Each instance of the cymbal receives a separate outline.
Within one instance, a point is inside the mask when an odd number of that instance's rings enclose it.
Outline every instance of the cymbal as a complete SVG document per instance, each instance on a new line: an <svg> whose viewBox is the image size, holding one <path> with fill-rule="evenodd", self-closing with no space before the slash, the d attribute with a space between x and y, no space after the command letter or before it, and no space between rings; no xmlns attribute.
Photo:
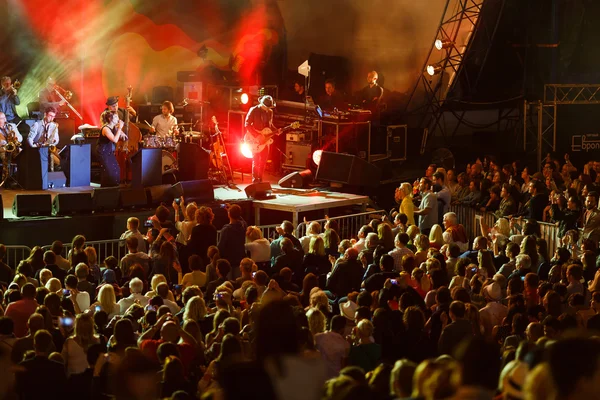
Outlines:
<svg viewBox="0 0 600 400"><path fill-rule="evenodd" d="M193 136L204 136L201 132L195 131L186 131L182 134Z"/></svg>
<svg viewBox="0 0 600 400"><path fill-rule="evenodd" d="M193 124L191 123L179 123L176 125L181 126L190 126Z"/></svg>

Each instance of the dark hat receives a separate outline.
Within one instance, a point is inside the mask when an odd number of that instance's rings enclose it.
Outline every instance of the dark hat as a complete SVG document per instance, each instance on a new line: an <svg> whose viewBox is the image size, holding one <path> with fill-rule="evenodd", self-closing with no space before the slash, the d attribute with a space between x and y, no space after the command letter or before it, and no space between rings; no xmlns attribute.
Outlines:
<svg viewBox="0 0 600 400"><path fill-rule="evenodd" d="M109 96L105 104L108 106L112 106L113 105L118 104L119 98L118 96L111 96L110 98Z"/></svg>

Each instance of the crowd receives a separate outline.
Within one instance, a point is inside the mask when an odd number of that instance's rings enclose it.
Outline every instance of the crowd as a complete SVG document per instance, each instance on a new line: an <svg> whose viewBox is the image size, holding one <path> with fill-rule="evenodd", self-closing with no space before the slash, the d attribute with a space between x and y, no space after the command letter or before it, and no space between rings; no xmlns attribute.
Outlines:
<svg viewBox="0 0 600 400"><path fill-rule="evenodd" d="M566 156L563 167L549 157L541 174L516 165L499 166L492 157L475 163L462 173L430 166L420 181L400 185L395 194L398 205L387 217L370 220L356 232L344 233L335 220L306 222L306 236L296 237L294 224L283 220L274 237L264 238L260 228L246 224L239 205L227 206L229 220L218 236L211 209L178 199L170 208L161 205L147 221L130 218L123 236L129 253L120 260L110 256L101 261L80 235L76 236L67 255L58 241L47 252L37 247L17 267L0 262L0 281L3 286L0 325L0 362L5 367L0 386L5 398L108 399L344 399L587 399L598 398L600 341L594 336L600 327L600 275L597 268L600 215L594 183L600 175L587 164L580 176ZM471 242L456 215L448 210L454 202L497 214L495 226L481 226L481 234ZM563 242L552 256L539 230L539 221L560 223ZM3 260L7 249L0 245L0 256Z"/></svg>

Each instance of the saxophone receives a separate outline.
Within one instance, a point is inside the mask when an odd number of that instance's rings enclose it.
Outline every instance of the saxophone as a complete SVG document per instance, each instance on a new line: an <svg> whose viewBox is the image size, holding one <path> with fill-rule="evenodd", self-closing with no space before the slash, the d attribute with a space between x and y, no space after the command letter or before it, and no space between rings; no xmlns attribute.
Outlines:
<svg viewBox="0 0 600 400"><path fill-rule="evenodd" d="M7 153L11 153L15 152L20 149L21 144L18 140L14 131L11 125L7 125L8 127L8 132L6 136L6 140L7 142L4 146L4 151Z"/></svg>
<svg viewBox="0 0 600 400"><path fill-rule="evenodd" d="M48 147L49 167L50 172L54 172L55 166L54 154L56 153L56 145L52 144L49 143L50 137L50 135L46 132L45 132L43 141L42 146L44 146ZM56 126L54 131L57 131L59 126L57 122L53 122Z"/></svg>

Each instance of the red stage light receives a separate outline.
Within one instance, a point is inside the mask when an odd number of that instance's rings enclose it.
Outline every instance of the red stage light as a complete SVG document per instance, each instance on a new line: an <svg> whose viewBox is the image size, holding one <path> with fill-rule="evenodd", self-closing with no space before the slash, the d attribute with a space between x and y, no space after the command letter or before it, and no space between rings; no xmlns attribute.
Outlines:
<svg viewBox="0 0 600 400"><path fill-rule="evenodd" d="M240 98L241 103L244 105L248 104L249 100L249 97L247 93L242 93L241 97Z"/></svg>
<svg viewBox="0 0 600 400"><path fill-rule="evenodd" d="M320 163L322 155L323 150L317 150L313 152L312 157L313 162L318 166Z"/></svg>
<svg viewBox="0 0 600 400"><path fill-rule="evenodd" d="M240 146L240 151L243 156L249 159L251 159L253 158L253 154L248 143L242 142Z"/></svg>

